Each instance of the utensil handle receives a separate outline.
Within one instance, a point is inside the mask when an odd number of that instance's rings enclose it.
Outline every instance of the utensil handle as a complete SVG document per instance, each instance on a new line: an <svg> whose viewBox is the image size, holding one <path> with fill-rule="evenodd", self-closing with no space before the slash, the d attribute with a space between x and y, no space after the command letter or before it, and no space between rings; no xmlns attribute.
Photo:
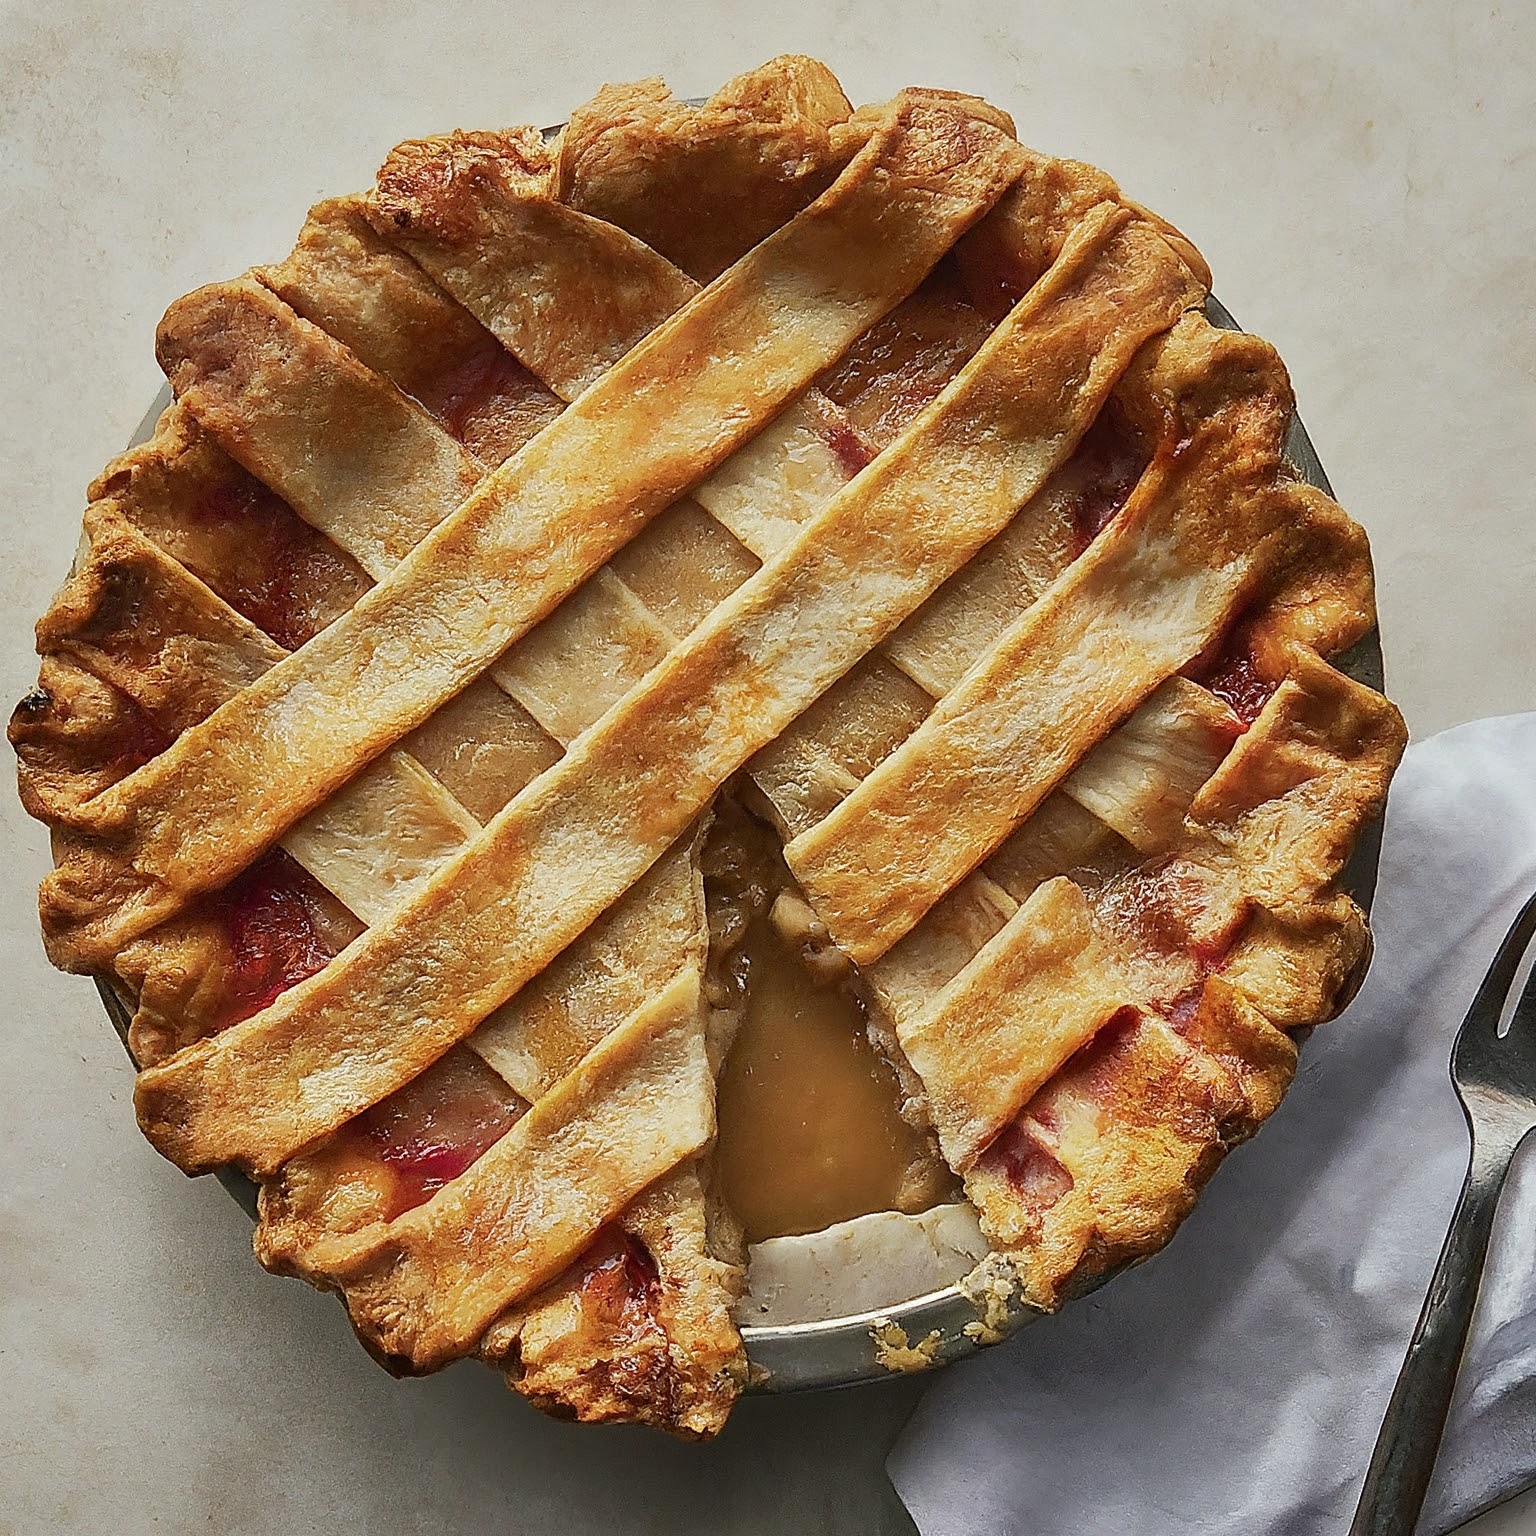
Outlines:
<svg viewBox="0 0 1536 1536"><path fill-rule="evenodd" d="M1460 1197L1412 1339L1383 1420L1349 1536L1412 1536L1433 1472L1478 1291L1499 1198L1515 1149L1503 1145L1484 1151L1474 1135L1472 1154Z"/></svg>

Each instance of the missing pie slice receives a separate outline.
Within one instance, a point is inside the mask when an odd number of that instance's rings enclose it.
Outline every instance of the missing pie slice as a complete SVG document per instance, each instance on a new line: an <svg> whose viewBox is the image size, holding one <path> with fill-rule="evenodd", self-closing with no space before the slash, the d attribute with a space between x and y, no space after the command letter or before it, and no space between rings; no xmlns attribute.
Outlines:
<svg viewBox="0 0 1536 1536"><path fill-rule="evenodd" d="M604 90L559 132L459 133L397 146L368 193L319 204L286 260L177 300L157 337L175 399L152 435L94 482L78 566L38 627L41 679L12 717L25 806L52 827L56 866L40 893L49 956L131 997L140 1125L188 1173L234 1165L260 1181L260 1260L340 1293L364 1346L399 1372L479 1354L552 1412L717 1431L749 1374L735 1317L748 1241L963 1197L1009 1283L1040 1309L1167 1241L1221 1155L1273 1110L1294 1071L1296 1033L1334 1014L1365 956L1365 921L1338 881L1360 829L1378 813L1404 738L1394 707L1329 662L1373 628L1370 558L1360 529L1283 459L1292 395L1273 348L1206 321L1207 269L1190 243L1092 168L1025 150L1006 115L974 98L920 89L854 112L823 65L782 57L690 107L655 81Z"/></svg>

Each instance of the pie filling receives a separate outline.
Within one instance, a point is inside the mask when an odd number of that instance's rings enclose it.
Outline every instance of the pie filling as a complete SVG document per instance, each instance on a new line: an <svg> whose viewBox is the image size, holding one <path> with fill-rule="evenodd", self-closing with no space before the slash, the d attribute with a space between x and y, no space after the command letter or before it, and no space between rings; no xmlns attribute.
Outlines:
<svg viewBox="0 0 1536 1536"><path fill-rule="evenodd" d="M338 1151L360 1163L375 1163L384 1174L386 1194L381 1219L389 1220L425 1202L430 1196L466 1171L510 1129L527 1106L504 1080L471 1051L457 1046L411 1083L350 1122L337 1137Z"/></svg>
<svg viewBox="0 0 1536 1536"><path fill-rule="evenodd" d="M81 564L39 626L40 682L12 716L25 805L56 832L41 911L51 956L132 992L140 1125L189 1173L234 1163L261 1178L260 1260L340 1293L367 1348L403 1372L477 1353L552 1412L715 1433L750 1373L736 1316L750 1244L766 1277L841 1251L849 1218L967 1200L1013 1299L1050 1310L1096 1274L1166 1243L1225 1149L1258 1127L1290 1081L1298 1032L1332 1015L1366 949L1363 919L1338 884L1352 842L1382 801L1403 737L1391 705L1329 664L1372 625L1369 559L1360 530L1283 463L1291 391L1273 348L1205 321L1209 275L1193 246L1092 168L1027 151L986 103L920 90L856 115L823 65L788 57L688 109L655 82L605 89L552 144L534 130L454 135L397 146L370 192L317 205L287 259L177 301L156 342L177 397L151 439L93 485ZM894 1216L857 1230L932 1231Z"/></svg>
<svg viewBox="0 0 1536 1536"><path fill-rule="evenodd" d="M229 957L226 984L228 1006L226 1021L230 1025L258 1013L289 988L323 968L351 935L338 933L348 919L326 890L282 850L274 850L222 891L204 901L204 909L226 929Z"/></svg>
<svg viewBox="0 0 1536 1536"><path fill-rule="evenodd" d="M706 895L711 905L714 966L728 978L720 997L739 1010L739 1023L718 1080L717 1187L749 1242L812 1232L881 1209L918 1213L954 1194L954 1181L929 1135L901 1118L899 1079L870 1043L867 1013L852 966L840 956L797 893L771 831L740 810L722 816L723 827L705 853Z"/></svg>
<svg viewBox="0 0 1536 1536"><path fill-rule="evenodd" d="M1275 691L1276 683L1263 677L1253 656L1245 651L1235 650L1219 655L1207 672L1190 674L1230 707L1245 729L1253 724Z"/></svg>

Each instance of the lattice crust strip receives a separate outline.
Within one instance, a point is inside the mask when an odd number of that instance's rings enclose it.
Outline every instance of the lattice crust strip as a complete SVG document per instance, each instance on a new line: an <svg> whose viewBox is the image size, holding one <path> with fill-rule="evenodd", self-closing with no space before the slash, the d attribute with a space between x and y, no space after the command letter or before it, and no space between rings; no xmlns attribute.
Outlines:
<svg viewBox="0 0 1536 1536"><path fill-rule="evenodd" d="M1362 952L1363 920L1335 883L1357 829L1378 807L1403 738L1394 710L1323 661L1370 627L1370 566L1360 533L1327 498L1291 482L1279 456L1290 392L1273 351L1192 315L1209 277L1195 250L1096 171L1022 150L1003 114L971 99L917 91L854 115L824 67L781 59L688 110L655 85L607 90L550 146L529 129L400 145L371 195L319 205L287 260L173 305L159 347L179 397L154 437L96 482L81 566L39 630L43 685L13 720L28 807L54 823L59 869L43 892L51 953L73 966L110 966L139 997L140 1115L153 1141L192 1170L234 1159L263 1175L262 1261L340 1290L365 1341L409 1370L478 1350L538 1402L586 1417L641 1417L693 1434L718 1429L745 1372L729 1306L741 1278L732 1233L706 1188L714 1083L730 1024L701 1003L706 934L694 820L742 765L823 925L861 965L876 1035L1000 1250L984 1279L1050 1307L1089 1275L1164 1242L1222 1151L1269 1113L1291 1075L1290 1028L1327 1018ZM403 1201L388 1138L430 1103L462 1121L463 1166ZM304 943L275 987L245 975L226 910L255 891L270 912L301 912ZM246 867L275 840L320 883Z"/></svg>

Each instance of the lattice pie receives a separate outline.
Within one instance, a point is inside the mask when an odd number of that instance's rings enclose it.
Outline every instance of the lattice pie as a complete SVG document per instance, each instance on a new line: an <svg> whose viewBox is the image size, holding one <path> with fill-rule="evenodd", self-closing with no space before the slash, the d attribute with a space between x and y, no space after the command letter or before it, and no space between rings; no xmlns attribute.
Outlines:
<svg viewBox="0 0 1536 1536"><path fill-rule="evenodd" d="M174 302L157 337L175 399L153 433L92 485L79 564L38 628L42 677L12 719L25 805L54 831L41 923L58 966L106 975L133 1004L138 1119L153 1145L191 1174L230 1164L260 1181L260 1260L340 1293L364 1345L395 1370L426 1371L474 1353L554 1411L712 1433L748 1376L734 1307L749 1239L875 1210L968 1200L1008 1280L1041 1309L1166 1241L1218 1159L1275 1108L1296 1062L1295 1033L1336 1012L1363 959L1367 929L1338 875L1382 798L1404 738L1394 707L1328 662L1373 627L1370 561L1362 531L1282 460L1292 395L1271 347L1206 321L1207 269L1190 243L1094 169L1022 148L1006 115L975 98L920 89L854 112L823 65L786 57L688 107L654 81L603 90L560 131L463 132L397 146L367 193L318 205L288 258Z"/></svg>

